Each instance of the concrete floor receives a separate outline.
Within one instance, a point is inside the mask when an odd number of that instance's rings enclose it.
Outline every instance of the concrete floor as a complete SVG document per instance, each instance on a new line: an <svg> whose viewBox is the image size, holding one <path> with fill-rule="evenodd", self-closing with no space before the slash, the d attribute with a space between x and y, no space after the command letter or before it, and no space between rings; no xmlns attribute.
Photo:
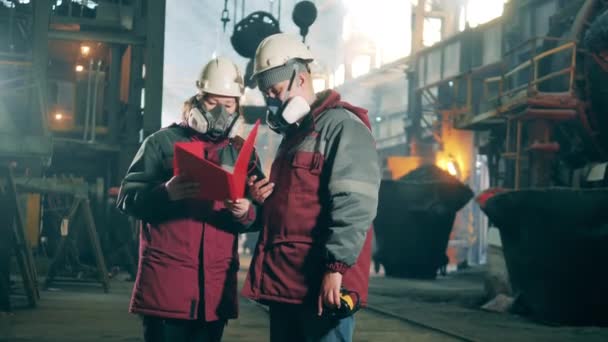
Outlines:
<svg viewBox="0 0 608 342"><path fill-rule="evenodd" d="M41 295L42 299L36 309L18 309L12 316L0 318L0 341L12 341L45 342L66 341L70 342L83 341L99 342L108 341L142 341L141 336L140 322L137 317L126 313L132 284L131 282L113 280L109 294L104 294L100 287L79 285L67 287L63 286L61 290L43 291ZM453 340L393 318L389 318L363 310L357 317L356 341L364 342L381 341L411 341L432 342L451 341ZM246 299L240 298L240 319L231 321L225 331L224 341L240 341L249 342L268 341L268 327L267 312L265 308ZM245 272L241 272L240 277L242 282Z"/></svg>
<svg viewBox="0 0 608 342"><path fill-rule="evenodd" d="M61 341L70 342L137 341L142 341L140 320L137 316L129 314L127 310L132 286L132 282L112 280L110 293L104 294L100 287L72 286L53 291L42 291L39 306L35 309L16 310L13 316L0 318L0 341L57 342ZM268 340L266 314L256 305L244 299L241 302L241 318L230 322L225 331L225 341L237 341L252 342Z"/></svg>
<svg viewBox="0 0 608 342"><path fill-rule="evenodd" d="M518 316L484 312L476 309L483 294L479 272L470 272L453 276L443 277L433 282L373 277L370 284L370 304L373 310L364 310L357 314L355 341L420 341L425 342L458 341L459 339L410 323L406 319L410 319L420 324L436 327L462 336L473 341L608 341L608 329L592 328L556 328L537 324ZM132 283L114 279L110 294L104 294L100 287L81 285L41 292L42 299L38 308L16 310L13 316L0 318L0 341L34 341L38 342L63 341L141 341L140 319L127 313L127 309ZM225 332L224 341L268 341L268 322L265 308L241 298L240 319L230 322ZM239 279L243 280L245 274L242 270Z"/></svg>
<svg viewBox="0 0 608 342"><path fill-rule="evenodd" d="M34 309L19 309L15 311L13 316L0 319L0 340L7 341L75 341L139 341L139 323L136 317L128 314L126 310L131 283L113 281L110 293L104 294L100 287L88 287L82 286L70 288L64 288L60 291L42 291L39 306Z"/></svg>
<svg viewBox="0 0 608 342"><path fill-rule="evenodd" d="M608 328L588 327L559 327L544 325L519 316L482 311L478 308L485 301L482 278L484 269L474 269L438 278L434 281L428 281L382 278L372 278L370 285L370 305L400 317L456 334L472 341L529 341L533 342L548 341L554 342L563 341L585 342L600 341L608 341Z"/></svg>

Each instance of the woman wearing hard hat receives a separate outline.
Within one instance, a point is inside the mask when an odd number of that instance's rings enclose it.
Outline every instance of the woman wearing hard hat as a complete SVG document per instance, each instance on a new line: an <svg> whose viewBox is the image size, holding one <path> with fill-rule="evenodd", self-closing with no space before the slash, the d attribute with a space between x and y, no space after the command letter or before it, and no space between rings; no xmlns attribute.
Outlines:
<svg viewBox="0 0 608 342"><path fill-rule="evenodd" d="M243 140L233 135L239 120L239 101L244 89L243 80L237 66L228 59L218 58L209 62L203 69L197 82L198 94L189 100L181 122L159 131L145 139L123 180L117 205L122 211L143 221L140 237L140 260L129 311L143 316L144 341L220 341L226 321L237 317L237 273L239 266L236 233L246 231L256 218L256 207L247 199L225 202L193 200L206 185L192 183L179 176L173 176L172 167L174 144L178 142L199 141L204 143L202 153L207 159L220 166L234 166ZM263 176L255 152L249 166L249 174Z"/></svg>

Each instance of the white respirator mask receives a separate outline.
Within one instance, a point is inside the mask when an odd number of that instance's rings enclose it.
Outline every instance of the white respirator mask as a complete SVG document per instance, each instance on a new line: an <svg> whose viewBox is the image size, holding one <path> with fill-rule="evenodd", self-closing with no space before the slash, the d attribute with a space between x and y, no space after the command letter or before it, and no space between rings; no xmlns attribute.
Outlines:
<svg viewBox="0 0 608 342"><path fill-rule="evenodd" d="M289 99L289 94L293 85L297 72L296 66L294 68L284 99L267 97L266 101L268 109L266 119L268 126L274 131L280 134L284 134L291 125L295 124L303 118L310 112L311 108L307 101L301 96L295 96Z"/></svg>

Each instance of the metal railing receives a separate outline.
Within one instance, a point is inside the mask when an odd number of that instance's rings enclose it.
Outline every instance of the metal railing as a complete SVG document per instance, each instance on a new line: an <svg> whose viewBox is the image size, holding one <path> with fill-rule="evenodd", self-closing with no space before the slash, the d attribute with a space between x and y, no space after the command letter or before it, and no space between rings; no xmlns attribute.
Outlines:
<svg viewBox="0 0 608 342"><path fill-rule="evenodd" d="M500 79L500 63L493 63L466 72L422 87L417 90L425 103L437 103L441 110L447 110L456 114L469 113L478 114L482 108L483 103L486 99L497 98L502 90L498 87L494 85L493 81ZM431 89L437 87L442 87L442 100L435 96L431 96ZM486 76L499 74L499 76L488 77Z"/></svg>
<svg viewBox="0 0 608 342"><path fill-rule="evenodd" d="M568 77L563 88L556 91L541 91L545 93L570 93L574 91L578 47L576 42L552 37L533 38L503 55L503 62L482 67L420 88L419 92L423 94L429 89L449 82L453 84L452 101L447 109L469 113L475 115L491 111L504 112L506 107L503 105L518 94L525 92L525 96L541 92L540 86L561 77ZM543 65L543 61L551 57L555 57L562 54L571 54L563 59L565 66L556 70L550 66ZM510 68L505 61L521 53L522 49L531 55L529 59ZM562 44L548 50L540 52L539 42L557 42ZM492 66L500 68L496 76L484 77L484 70ZM466 87L466 96L461 93L462 87ZM475 92L481 90L480 96L474 96Z"/></svg>
<svg viewBox="0 0 608 342"><path fill-rule="evenodd" d="M490 87L494 87L498 89L498 94L494 97L486 97L491 101L496 101L499 105L499 111L504 110L504 104L512 97L526 90L526 95L534 94L539 92L539 85L543 84L549 81L553 81L562 76L568 76L566 88L559 91L548 91L558 93L572 93L574 89L577 55L577 42L548 37L543 37L534 39L505 54L505 59L517 53L519 48L526 47L532 44L529 51L531 56L527 61L520 63L506 72L503 72L501 76L488 78L484 80L484 91L487 91ZM562 54L570 54L567 65L559 70L550 70L553 68L548 68L548 72L541 71L541 62L551 57L556 57ZM544 41L560 42L564 44L537 54L539 41ZM527 80L518 84L517 79L523 76L528 76Z"/></svg>
<svg viewBox="0 0 608 342"><path fill-rule="evenodd" d="M487 118L506 118L508 148L504 156L515 160L516 165L515 186L519 187L520 183L519 170L521 166L522 140L522 125L512 112L528 102L530 97L540 94L570 95L574 94L578 47L575 41L547 37L533 39L520 45L504 55L501 62L481 67L419 88L417 92L422 101L422 109L438 113L451 113L455 124L465 126L478 122L474 118L481 114L479 124ZM510 146L512 124L516 124L517 132L514 146Z"/></svg>
<svg viewBox="0 0 608 342"><path fill-rule="evenodd" d="M95 25L120 25L124 15L131 16L134 9L134 0L67 0L63 0L53 6L51 13L51 20L60 23L80 23L84 22Z"/></svg>
<svg viewBox="0 0 608 342"><path fill-rule="evenodd" d="M64 0L54 6L54 11L51 12L53 16L62 17L70 17L81 18L86 17L87 11L94 11L94 8L99 4L95 1L81 0ZM90 5L94 5L90 7Z"/></svg>
<svg viewBox="0 0 608 342"><path fill-rule="evenodd" d="M507 72L503 73L501 77L494 78L488 82L498 83L499 93L497 107L498 113L505 114L506 119L506 133L505 152L502 157L514 160L514 189L519 189L521 185L522 152L523 124L521 117L507 113L518 105L520 101L512 100L522 93L526 102L529 97L540 93L547 94L573 94L576 71L577 53L577 42L554 38L545 37L531 40L530 56L528 60L517 65ZM566 75L565 89L552 89L540 91L539 86L549 81L553 81L552 86L559 85L558 78ZM560 43L560 45L538 53L537 45L538 41ZM517 84L516 80L522 72L527 72L529 76L528 80L522 84ZM542 64L542 62L551 57L556 57L552 64ZM516 132L514 143L512 136L513 125L515 125ZM511 54L516 54L518 50L513 50ZM562 54L569 54L565 58ZM545 67L542 71L540 66ZM556 58L562 56L561 60Z"/></svg>

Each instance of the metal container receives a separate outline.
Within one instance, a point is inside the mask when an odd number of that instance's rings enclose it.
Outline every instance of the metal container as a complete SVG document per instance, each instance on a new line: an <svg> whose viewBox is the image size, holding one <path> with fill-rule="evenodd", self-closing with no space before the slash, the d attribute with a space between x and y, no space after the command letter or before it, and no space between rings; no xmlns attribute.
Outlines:
<svg viewBox="0 0 608 342"><path fill-rule="evenodd" d="M447 264L446 249L456 213L460 209L466 204L473 195L469 187L452 178L444 179L416 181L400 180L396 181L388 180L383 181L380 188L378 213L374 224L377 247L375 260L383 264L387 276L427 279L434 279L439 269Z"/></svg>
<svg viewBox="0 0 608 342"><path fill-rule="evenodd" d="M518 301L532 318L542 321L560 324L575 325L595 325L608 326L608 270L606 266L608 262L608 189L582 190L553 188L545 189L510 191L495 195L487 200L483 210L500 230L504 253L512 287Z"/></svg>

